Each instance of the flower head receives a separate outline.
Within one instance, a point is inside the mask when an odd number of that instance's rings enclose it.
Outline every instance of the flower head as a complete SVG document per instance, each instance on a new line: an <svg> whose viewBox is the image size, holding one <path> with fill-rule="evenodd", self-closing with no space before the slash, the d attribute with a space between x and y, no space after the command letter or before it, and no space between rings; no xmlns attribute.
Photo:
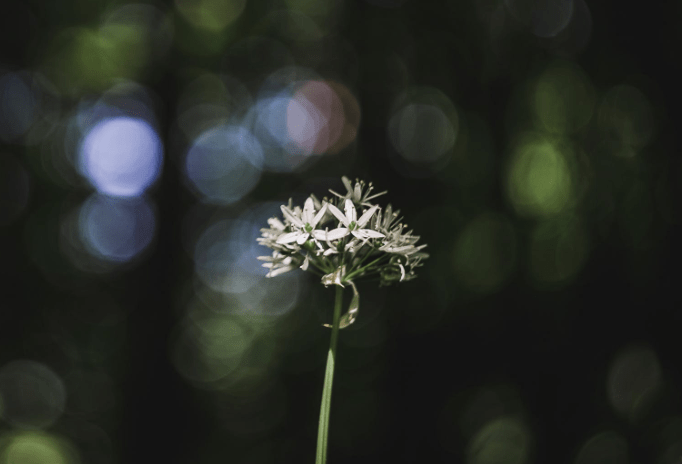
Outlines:
<svg viewBox="0 0 682 464"><path fill-rule="evenodd" d="M259 243L272 249L272 255L258 258L266 262L262 265L270 270L266 276L271 277L299 268L321 275L323 285L343 285L348 282L355 289L353 281L376 278L382 286L415 278L415 271L429 255L422 251L427 245L416 245L419 239L411 231L405 232L406 227L389 203L384 210L370 201L385 193L371 194L373 187L359 180L353 185L345 176L342 180L347 190L347 195L342 195L330 190L334 197L320 201L312 195L305 202L303 208L293 206L290 199L288 206L281 206L283 218L272 217L268 221L269 228L261 229L262 236L258 239ZM362 208L362 214L358 218L358 208ZM353 317L347 323L352 323Z"/></svg>

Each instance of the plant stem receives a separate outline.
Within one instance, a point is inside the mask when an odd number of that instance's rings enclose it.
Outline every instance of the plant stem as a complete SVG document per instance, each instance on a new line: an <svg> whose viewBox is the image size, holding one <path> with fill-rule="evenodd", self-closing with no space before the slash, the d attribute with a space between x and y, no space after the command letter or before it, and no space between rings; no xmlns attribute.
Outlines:
<svg viewBox="0 0 682 464"><path fill-rule="evenodd" d="M388 257L389 256L385 254L376 259L365 266L362 267L354 270L346 275L343 280L350 280L355 277L366 269L376 264L380 261Z"/></svg>
<svg viewBox="0 0 682 464"><path fill-rule="evenodd" d="M319 421L316 458L316 464L326 464L331 399L336 353L336 349L339 327L339 322L341 311L343 287L337 286L336 289L334 313L330 345L326 367Z"/></svg>

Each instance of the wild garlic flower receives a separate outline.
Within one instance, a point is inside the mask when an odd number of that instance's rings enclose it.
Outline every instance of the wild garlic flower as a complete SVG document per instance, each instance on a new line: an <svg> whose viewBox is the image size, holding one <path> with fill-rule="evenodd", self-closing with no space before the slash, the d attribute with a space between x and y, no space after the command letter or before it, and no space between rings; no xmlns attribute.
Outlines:
<svg viewBox="0 0 682 464"><path fill-rule="evenodd" d="M328 204L329 209L332 213L345 227L335 229L329 232L326 238L335 239L339 239L346 236L350 233L357 238L365 241L370 238L382 238L386 235L371 229L362 229L369 221L379 207L378 205L375 205L363 213L363 214L358 220L356 210L352 200L346 198L345 203L345 216L334 204Z"/></svg>
<svg viewBox="0 0 682 464"><path fill-rule="evenodd" d="M387 192L371 195L372 187L359 180L353 185L348 178L342 177L347 193L342 195L330 190L337 198L318 200L312 195L306 200L303 208L283 205L282 210L283 218L272 217L268 221L269 228L261 229L262 235L257 241L273 250L272 255L258 258L265 261L264 266L270 269L268 278L299 267L312 266L319 274L327 277L324 282L335 281L340 283L377 276L382 285L415 277L414 269L420 266L429 255L421 251L426 245L415 245L420 237L405 231L406 225L399 222L398 211L394 211L389 203L385 209L369 201ZM358 208L362 208L362 213L358 219ZM335 227L333 223L334 219L339 220Z"/></svg>
<svg viewBox="0 0 682 464"><path fill-rule="evenodd" d="M314 203L312 198L308 198L305 203L300 220L290 209L283 205L281 209L286 218L295 230L292 232L285 233L279 236L276 241L281 244L290 243L294 241L300 245L304 244L309 239L314 238L318 238L323 231L315 230L316 225L318 224L326 211L327 206L326 202L319 211L315 215L315 210Z"/></svg>
<svg viewBox="0 0 682 464"><path fill-rule="evenodd" d="M384 209L370 201L387 192L371 195L372 185L357 180L354 185L344 176L342 180L347 190L345 196L329 190L335 196L318 200L313 194L305 201L303 209L293 206L290 199L288 206L281 206L283 218L272 217L268 221L269 228L261 229L262 236L258 238L259 243L272 249L272 255L259 257L269 271L266 277L272 277L299 268L319 274L324 285L341 285L349 283L358 297L354 281L377 279L381 286L416 278L415 269L421 266L428 254L422 251L427 245L415 245L420 238L409 232L389 203ZM352 313L352 317L346 317L346 326L352 322L357 311L357 306Z"/></svg>

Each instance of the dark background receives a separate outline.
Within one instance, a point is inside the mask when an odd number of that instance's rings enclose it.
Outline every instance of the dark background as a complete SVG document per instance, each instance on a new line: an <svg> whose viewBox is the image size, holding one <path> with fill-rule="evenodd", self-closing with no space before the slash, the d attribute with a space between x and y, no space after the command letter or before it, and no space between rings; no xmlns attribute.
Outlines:
<svg viewBox="0 0 682 464"><path fill-rule="evenodd" d="M0 414L0 462L104 463L250 463L313 462L328 332L320 324L330 315L333 294L301 270L265 281L257 269L255 235L291 196L299 206L310 192L322 198L329 188L342 192L341 176L360 177L389 192L376 201L397 206L431 255L414 280L389 287L361 284L360 315L355 325L341 332L331 418L329 462L606 463L678 463L682 458L682 411L680 403L679 184L681 176L676 108L680 107L681 6L614 2L485 0L467 2L369 1L340 2L272 1L151 3L115 16L124 2L21 2L4 6L0 26ZM93 245L85 205L102 198L113 208L135 199L110 196L78 164L82 143L95 123L120 115L149 122L163 144L163 169L137 196L154 211L151 240L128 255ZM292 93L310 81L336 83L349 136L314 153L289 155L248 125L248 106L277 92ZM211 185L189 173L185 158L207 129L240 121L262 144L266 162L222 172ZM113 238L124 251L149 230L132 227L129 238ZM214 283L239 278L252 282L246 294ZM544 114L537 104L544 82L550 89ZM229 197L220 185L241 185Z"/></svg>

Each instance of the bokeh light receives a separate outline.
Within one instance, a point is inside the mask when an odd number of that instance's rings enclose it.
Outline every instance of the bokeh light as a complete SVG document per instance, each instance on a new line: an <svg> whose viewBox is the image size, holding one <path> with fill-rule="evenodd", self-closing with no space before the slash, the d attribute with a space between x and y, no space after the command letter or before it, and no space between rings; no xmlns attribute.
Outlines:
<svg viewBox="0 0 682 464"><path fill-rule="evenodd" d="M114 40L119 40L127 47L126 52L127 63L119 65L127 67L130 71L120 77L140 77L149 72L146 68L164 58L169 51L174 35L172 16L151 4L141 3L128 3L114 8L104 19L99 33Z"/></svg>
<svg viewBox="0 0 682 464"><path fill-rule="evenodd" d="M269 75L260 88L257 100L245 117L244 121L261 143L265 156L265 169L276 172L291 172L309 167L316 157L310 156L328 153L337 153L351 143L355 138L359 121L359 106L356 99L345 86L332 82L323 81L313 72L305 68L295 67L284 67Z"/></svg>
<svg viewBox="0 0 682 464"><path fill-rule="evenodd" d="M573 0L573 11L569 23L554 36L544 38L544 45L556 55L562 57L575 57L585 49L589 43L592 36L593 23L591 11L584 0Z"/></svg>
<svg viewBox="0 0 682 464"><path fill-rule="evenodd" d="M205 284L218 291L240 293L246 291L260 280L259 277L265 277L266 271L256 259L260 247L254 240L250 241L254 232L250 230L255 225L239 220L233 221L223 220L212 224L203 232L196 244L194 258L197 272Z"/></svg>
<svg viewBox="0 0 682 464"><path fill-rule="evenodd" d="M630 462L627 442L621 435L614 431L608 430L597 434L590 438L581 448L573 464L601 464L605 463L614 464L627 464Z"/></svg>
<svg viewBox="0 0 682 464"><path fill-rule="evenodd" d="M609 402L616 412L622 416L632 421L637 421L647 412L662 387L662 376L661 367L655 352L650 347L635 345L622 349L614 358L609 369L606 388Z"/></svg>
<svg viewBox="0 0 682 464"><path fill-rule="evenodd" d="M37 92L37 87L27 73L8 72L0 75L0 139L4 142L15 142L27 132L33 123L37 115L40 96Z"/></svg>
<svg viewBox="0 0 682 464"><path fill-rule="evenodd" d="M484 425L470 442L467 458L467 464L523 464L529 462L532 442L532 436L522 421L514 417L502 417L493 420Z"/></svg>
<svg viewBox="0 0 682 464"><path fill-rule="evenodd" d="M276 149L281 148L284 153L279 162L275 161L268 163L268 167L279 170L290 171L305 160L307 154L290 136L290 131L296 127L289 127L288 120L290 116L292 120L292 126L303 121L307 116L298 102L292 102L290 91L285 91L276 96L259 100L254 107L254 117L253 122L254 132L265 145Z"/></svg>
<svg viewBox="0 0 682 464"><path fill-rule="evenodd" d="M85 136L82 142L79 155L79 166L81 172L99 192L107 195L125 197L141 195L157 178L160 172L162 161L162 144L155 130L144 120L125 117L104 119L93 127Z"/></svg>
<svg viewBox="0 0 682 464"><path fill-rule="evenodd" d="M197 388L230 394L230 402L237 410L223 411L221 406L215 412L229 429L233 428L241 434L270 427L282 420L283 401L278 391L272 390L273 376L267 372L276 355L275 337L282 328L280 324L298 303L304 289L300 273L292 272L282 275L280 279L266 279L266 271L257 257L267 253L267 249L256 242L265 221L279 210L279 203L254 204L240 215L209 217L202 220L203 213L199 207L186 217L187 239L195 266L193 295L188 304L185 317L178 324L170 351L174 366L185 379ZM273 410L263 410L263 405L272 402Z"/></svg>
<svg viewBox="0 0 682 464"><path fill-rule="evenodd" d="M460 233L455 244L454 253L454 264L456 277L466 287L476 292L489 293L499 290L511 275L516 263L516 232L509 220L504 216L491 213L483 213L468 223Z"/></svg>
<svg viewBox="0 0 682 464"><path fill-rule="evenodd" d="M286 110L286 118L287 134L291 141L305 154L321 154L333 146L340 137L345 121L342 102L331 87L324 82L318 81L308 81L297 90L289 101Z"/></svg>
<svg viewBox="0 0 682 464"><path fill-rule="evenodd" d="M288 313L298 301L302 288L299 273L293 272L280 276L281 280L265 278L267 271L256 257L267 254L267 249L257 243L256 238L260 236L260 229L270 215L279 208L277 204L264 204L256 206L252 211L237 218L220 220L208 224L196 241L193 253L196 273L202 283L214 291L226 296L222 298L210 297L204 292L198 292L208 306L214 304L217 310L233 313L268 316L276 316Z"/></svg>
<svg viewBox="0 0 682 464"><path fill-rule="evenodd" d="M39 432L13 432L0 435L0 464L80 464L79 454L75 447L66 439L55 435Z"/></svg>
<svg viewBox="0 0 682 464"><path fill-rule="evenodd" d="M454 145L456 134L452 124L442 110L434 106L419 104L412 104L406 106L392 118L389 124L391 139L394 145L407 160L417 163L429 163L437 160Z"/></svg>
<svg viewBox="0 0 682 464"><path fill-rule="evenodd" d="M220 382L238 369L253 340L253 333L237 318L218 314L204 313L200 315L196 315L187 320L175 344L173 355L175 366L184 377L196 385L206 388L220 388Z"/></svg>
<svg viewBox="0 0 682 464"><path fill-rule="evenodd" d="M240 435L246 435L271 428L283 419L285 401L275 375L268 370L277 356L275 338L278 331L271 321L252 316L221 313L195 299L188 308L186 317L180 321L173 337L170 349L170 358L179 374L194 387L215 393L212 411L226 428Z"/></svg>
<svg viewBox="0 0 682 464"><path fill-rule="evenodd" d="M246 0L229 0L225 1L215 0L175 0L175 5L180 14L190 23L195 27L215 32L222 30L234 23L241 16L246 4Z"/></svg>
<svg viewBox="0 0 682 464"><path fill-rule="evenodd" d="M80 210L78 227L81 239L91 254L96 257L106 261L117 262L127 262L139 255L148 248L155 236L156 230L156 218L154 209L147 199L143 197L124 199L115 198L94 194L84 202Z"/></svg>
<svg viewBox="0 0 682 464"><path fill-rule="evenodd" d="M102 22L96 27L76 27L62 28L50 43L50 53L46 54L43 65L46 73L61 91L70 95L81 95L85 92L92 91L101 92L122 79L131 79L135 80L146 77L151 71L151 66L166 56L173 37L172 25L167 15L152 5L138 4L127 4L111 10L107 15L102 14Z"/></svg>
<svg viewBox="0 0 682 464"><path fill-rule="evenodd" d="M453 148L459 132L459 114L449 98L438 89L427 87L414 87L403 93L396 99L388 125L388 136L395 150L403 160L393 157L394 164L403 174L411 177L421 170L430 173L438 171L449 161L453 153Z"/></svg>
<svg viewBox="0 0 682 464"><path fill-rule="evenodd" d="M257 109L258 113L255 123L256 130L265 144L274 144L283 149L279 159L266 156L267 165L269 169L277 171L294 169L300 164L308 160L308 156L339 152L355 140L360 119L360 109L357 100L346 86L333 82L308 79L294 84L288 89L271 98L266 98Z"/></svg>
<svg viewBox="0 0 682 464"><path fill-rule="evenodd" d="M66 391L63 381L57 374L44 364L35 361L25 360L14 360L0 368L0 394L3 406L1 411L3 419L14 427L26 429L40 429L49 427L57 421L64 411L66 399Z"/></svg>
<svg viewBox="0 0 682 464"><path fill-rule="evenodd" d="M263 165L263 150L259 141L245 127L221 125L208 130L200 135L192 144L188 150L185 161L185 171L188 178L207 202L223 204L229 204L239 200L249 193L256 185L260 179Z"/></svg>
<svg viewBox="0 0 682 464"><path fill-rule="evenodd" d="M534 107L537 118L542 126L547 130L556 134L568 134L573 133L585 127L591 118L596 101L595 90L583 70L571 62L555 62L545 69L538 79L535 89L534 98Z"/></svg>
<svg viewBox="0 0 682 464"><path fill-rule="evenodd" d="M561 212L570 205L573 200L573 182L571 168L569 161L570 152L567 144L552 140L539 134L527 133L519 137L513 146L509 161L506 182L506 189L509 200L520 215L540 217L553 215Z"/></svg>

